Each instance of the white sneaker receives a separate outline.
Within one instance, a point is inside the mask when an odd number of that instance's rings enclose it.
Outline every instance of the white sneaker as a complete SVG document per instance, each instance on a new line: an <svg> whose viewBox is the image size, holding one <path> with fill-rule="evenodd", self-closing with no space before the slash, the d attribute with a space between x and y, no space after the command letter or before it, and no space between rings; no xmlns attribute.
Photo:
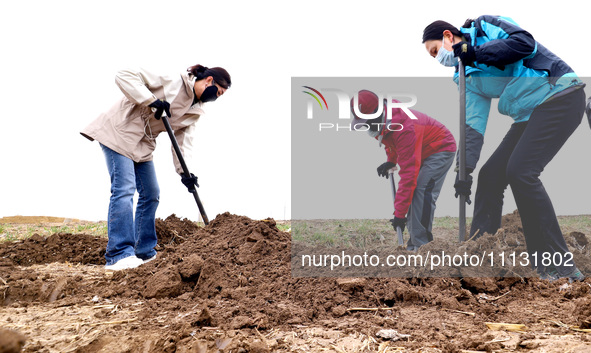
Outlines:
<svg viewBox="0 0 591 353"><path fill-rule="evenodd" d="M155 255L147 259L143 260L143 264L147 263L156 259L157 255L156 253Z"/></svg>
<svg viewBox="0 0 591 353"><path fill-rule="evenodd" d="M105 270L109 270L116 271L120 270L136 268L144 263L143 260L142 260L138 258L134 255L121 259L115 263L111 265L107 265L105 266Z"/></svg>

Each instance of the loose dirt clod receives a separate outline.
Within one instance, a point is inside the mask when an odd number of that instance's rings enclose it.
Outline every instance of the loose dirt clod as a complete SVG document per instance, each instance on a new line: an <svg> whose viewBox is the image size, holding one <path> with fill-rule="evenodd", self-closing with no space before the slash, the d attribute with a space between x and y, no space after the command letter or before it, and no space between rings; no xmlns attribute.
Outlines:
<svg viewBox="0 0 591 353"><path fill-rule="evenodd" d="M14 331L0 328L0 353L19 353L24 345L26 341L25 337L19 333Z"/></svg>

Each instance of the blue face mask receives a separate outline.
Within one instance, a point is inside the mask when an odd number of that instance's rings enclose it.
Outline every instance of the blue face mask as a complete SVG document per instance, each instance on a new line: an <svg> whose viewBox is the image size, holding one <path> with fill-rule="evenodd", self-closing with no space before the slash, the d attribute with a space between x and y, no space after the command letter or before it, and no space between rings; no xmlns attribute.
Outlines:
<svg viewBox="0 0 591 353"><path fill-rule="evenodd" d="M458 58L454 56L454 52L448 50L444 48L444 42L445 38L442 39L442 44L436 56L436 59L443 65L449 67L453 67L457 65L458 65Z"/></svg>

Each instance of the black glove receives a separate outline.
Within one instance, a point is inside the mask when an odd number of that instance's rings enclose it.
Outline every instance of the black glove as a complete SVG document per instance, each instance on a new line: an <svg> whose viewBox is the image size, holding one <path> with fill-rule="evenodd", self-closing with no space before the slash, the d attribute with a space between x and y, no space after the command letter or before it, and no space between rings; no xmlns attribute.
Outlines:
<svg viewBox="0 0 591 353"><path fill-rule="evenodd" d="M389 178L389 169L390 169L396 166L396 164L388 161L382 164L377 168L377 172L379 176L383 176L384 177Z"/></svg>
<svg viewBox="0 0 591 353"><path fill-rule="evenodd" d="M157 120L159 120L164 112L166 112L167 117L171 117L170 109L170 105L167 101L159 99L149 105L149 107L156 108L156 110L154 116Z"/></svg>
<svg viewBox="0 0 591 353"><path fill-rule="evenodd" d="M196 191L195 186L199 188L198 182L198 178L192 173L191 172L190 177L186 177L183 175L181 180L182 182L187 188L190 193L192 193Z"/></svg>
<svg viewBox="0 0 591 353"><path fill-rule="evenodd" d="M454 52L454 56L459 57L459 58L465 66L472 66L474 61L476 60L476 56L475 51L473 46L463 40L462 42L456 44L452 46Z"/></svg>
<svg viewBox="0 0 591 353"><path fill-rule="evenodd" d="M407 218L399 218L395 216L393 220L392 218L390 221L394 229L395 229L396 231L399 226L401 230L403 233L404 231L407 220Z"/></svg>
<svg viewBox="0 0 591 353"><path fill-rule="evenodd" d="M463 195L466 197L466 202L469 206L471 203L470 197L471 193L471 188L473 179L471 175L467 172L465 180L461 181L459 179L459 173L457 173L455 182L454 186L455 190L455 197L458 198L458 196Z"/></svg>

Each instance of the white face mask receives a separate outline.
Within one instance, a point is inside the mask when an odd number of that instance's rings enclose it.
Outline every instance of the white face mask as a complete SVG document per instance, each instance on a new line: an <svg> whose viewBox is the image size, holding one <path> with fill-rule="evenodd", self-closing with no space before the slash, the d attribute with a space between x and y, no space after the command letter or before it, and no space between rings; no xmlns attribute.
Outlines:
<svg viewBox="0 0 591 353"><path fill-rule="evenodd" d="M379 136L380 135L380 131L373 131L368 129L367 132L371 137L375 138Z"/></svg>
<svg viewBox="0 0 591 353"><path fill-rule="evenodd" d="M444 44L445 36L442 40L442 44L436 56L436 59L443 65L449 67L453 67L457 65L458 65L458 58L454 56L454 52L449 50L445 49Z"/></svg>
<svg viewBox="0 0 591 353"><path fill-rule="evenodd" d="M372 131L372 129L368 129L367 132L368 134L374 138L380 136L382 129L383 131L385 120L385 109L382 113L376 120L379 119L379 120L382 124L383 125L378 125L377 131Z"/></svg>
<svg viewBox="0 0 591 353"><path fill-rule="evenodd" d="M373 131L369 129L368 128L367 133L373 138L377 138L377 139L379 143L379 147L383 146L382 145L383 134L382 136L381 133L381 129L376 130L378 131ZM383 127L382 128L383 130Z"/></svg>

